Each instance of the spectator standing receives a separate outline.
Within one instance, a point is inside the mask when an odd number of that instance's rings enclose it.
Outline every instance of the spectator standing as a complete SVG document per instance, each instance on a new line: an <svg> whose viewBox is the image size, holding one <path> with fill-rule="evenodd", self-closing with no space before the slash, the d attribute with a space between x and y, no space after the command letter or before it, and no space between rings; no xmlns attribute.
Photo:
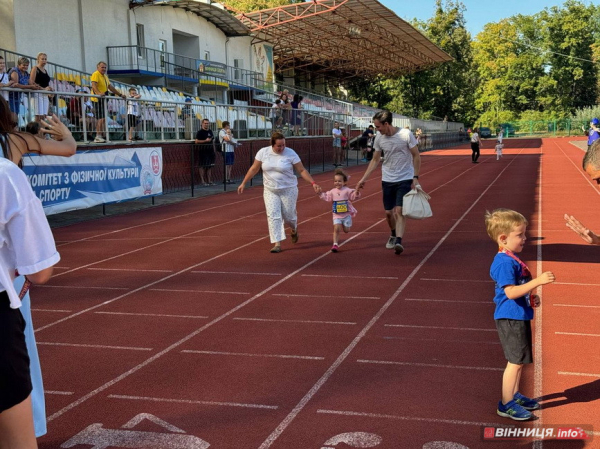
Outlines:
<svg viewBox="0 0 600 449"><path fill-rule="evenodd" d="M478 159L480 155L480 145L481 141L478 132L478 128L474 128L470 138L472 153L472 163L478 163Z"/></svg>
<svg viewBox="0 0 600 449"><path fill-rule="evenodd" d="M13 86L14 82L11 80L9 75L6 71L6 64L4 58L0 55L0 89L5 88L9 88ZM9 100L9 93L6 91L2 91L1 93L4 98L8 103Z"/></svg>
<svg viewBox="0 0 600 449"><path fill-rule="evenodd" d="M273 127L277 130L281 130L283 123L283 110L281 106L281 101L280 99L276 99L272 106L271 111L272 109L272 121Z"/></svg>
<svg viewBox="0 0 600 449"><path fill-rule="evenodd" d="M68 113L68 117L71 123L77 127L77 131L83 131L83 125L85 121L85 132L91 134L91 131L96 128L96 120L94 116L94 106L88 97L72 97L69 102ZM87 90L79 89L75 93L89 93Z"/></svg>
<svg viewBox="0 0 600 449"><path fill-rule="evenodd" d="M22 57L18 59L17 66L10 69L9 74L10 78L13 83L11 87L18 89L24 89L39 90L39 86L35 85L30 85L29 81L30 79L30 75L28 71L30 62L28 58ZM14 115L14 121L17 122L20 111L20 107L22 99L22 93L18 92L9 92L9 106Z"/></svg>
<svg viewBox="0 0 600 449"><path fill-rule="evenodd" d="M504 130L502 126L500 126L498 131L497 134L497 141L501 143L502 145L503 141L503 138Z"/></svg>
<svg viewBox="0 0 600 449"><path fill-rule="evenodd" d="M333 147L333 165L336 167L341 165L342 156L341 153L341 140L342 132L338 121L334 121L334 128L332 129Z"/></svg>
<svg viewBox="0 0 600 449"><path fill-rule="evenodd" d="M128 137L128 141L141 140L135 135L140 115L140 109L139 100L141 96L134 87L129 87L129 96L127 102L127 115Z"/></svg>
<svg viewBox="0 0 600 449"><path fill-rule="evenodd" d="M184 123L185 131L184 138L187 140L191 140L193 135L193 130L194 112L192 106L192 98L186 97L184 106L182 109L182 116Z"/></svg>
<svg viewBox="0 0 600 449"><path fill-rule="evenodd" d="M385 157L382 167L382 180L383 202L387 221L391 234L386 244L386 249L394 249L396 254L401 254L404 250L402 240L406 225L406 219L402 214L403 199L404 195L417 186L421 162L420 155L415 137L410 130L392 126L393 116L390 111L381 111L373 117L374 125L378 132L374 144L374 155L361 179L356 186L357 190L363 188L368 178L378 165L381 159L381 154L385 151Z"/></svg>
<svg viewBox="0 0 600 449"><path fill-rule="evenodd" d="M214 136L212 130L209 128L210 124L209 120L205 118L202 121L200 130L196 133L195 140L195 144L197 144L199 149L198 154L201 182L205 186L210 186L215 185L212 179L212 169L215 163Z"/></svg>
<svg viewBox="0 0 600 449"><path fill-rule="evenodd" d="M342 129L342 134L340 138L341 140L341 159L340 164L343 165L345 161L346 152L348 151L348 138L346 135L345 129Z"/></svg>
<svg viewBox="0 0 600 449"><path fill-rule="evenodd" d="M359 141L359 145L361 149L362 157L363 155L362 161L366 161L372 159L372 154L371 154L371 158L366 157L368 153L372 153L372 146L368 146L369 141L374 137L374 129L373 125L369 125L369 126L363 133Z"/></svg>
<svg viewBox="0 0 600 449"><path fill-rule="evenodd" d="M291 123L294 128L293 135L297 136L301 135L300 130L302 122L302 115L301 108L302 108L301 104L303 97L297 94L295 94L291 103Z"/></svg>
<svg viewBox="0 0 600 449"><path fill-rule="evenodd" d="M499 139L496 143L495 150L497 158L497 160L501 159L502 155L503 145Z"/></svg>
<svg viewBox="0 0 600 449"><path fill-rule="evenodd" d="M555 281L555 275L550 271L542 273L539 277L533 279L527 266L515 255L522 251L526 240L527 221L523 215L515 211L504 209L498 209L485 214L485 222L488 235L500 247L490 267L490 275L495 284L495 294L494 299L495 307L494 318L505 357L507 362L502 381L502 397L497 406L497 415L519 421L533 419L532 411L540 408L539 402L520 394L520 382L523 366L533 362L531 324L534 314L533 308L540 304L540 298L531 292L538 287Z"/></svg>
<svg viewBox="0 0 600 449"><path fill-rule="evenodd" d="M47 54L40 52L37 56L37 64L33 67L29 81L30 86L37 86L41 90L50 92L54 90L50 85L51 78L46 69L47 61ZM35 113L35 120L40 121L48 115L49 111L51 95L49 94L38 93L34 95Z"/></svg>
<svg viewBox="0 0 600 449"><path fill-rule="evenodd" d="M237 140L233 136L232 131L230 127L230 123L227 121L222 122L222 128L219 132L219 141L223 148L224 161L225 165L225 183L232 184L231 176L232 166L234 165L235 155L235 148L238 144Z"/></svg>
<svg viewBox="0 0 600 449"><path fill-rule="evenodd" d="M600 139L600 120L597 118L593 118L590 122L590 127L586 134L588 136L588 140L587 144L588 146L588 150L589 150L591 146L596 140Z"/></svg>
<svg viewBox="0 0 600 449"><path fill-rule="evenodd" d="M95 115L97 120L96 125L97 136L94 140L95 143L103 143L107 141L102 137L105 133L106 117L106 99L109 90L116 95L126 100L126 95L122 94L111 84L109 79L106 74L107 70L107 65L104 61L100 61L97 65L97 70L93 73L91 77L92 93L100 97L100 98L93 97L91 101L95 103L96 107Z"/></svg>
<svg viewBox="0 0 600 449"><path fill-rule="evenodd" d="M330 251L337 253L339 249L338 241L340 232L348 233L352 225L352 217L356 216L357 211L351 203L360 197L360 192L346 186L348 179L348 175L341 169L339 168L334 171L334 189L327 192L320 193L320 198L328 202L332 202L333 224L333 245Z"/></svg>
<svg viewBox="0 0 600 449"><path fill-rule="evenodd" d="M289 225L291 229L291 239L293 244L297 243L299 239L296 206L298 194L298 180L294 173L294 169L306 182L311 184L316 193L321 193L321 189L304 167L297 153L293 150L285 146L285 138L282 133L276 132L271 137L271 145L263 148L257 152L253 165L249 169L237 190L239 195L244 192L245 184L251 179L262 169L263 173L263 183L264 187L263 194L268 222L270 241L274 245L270 252L275 253L281 252L281 242L285 240L285 226Z"/></svg>

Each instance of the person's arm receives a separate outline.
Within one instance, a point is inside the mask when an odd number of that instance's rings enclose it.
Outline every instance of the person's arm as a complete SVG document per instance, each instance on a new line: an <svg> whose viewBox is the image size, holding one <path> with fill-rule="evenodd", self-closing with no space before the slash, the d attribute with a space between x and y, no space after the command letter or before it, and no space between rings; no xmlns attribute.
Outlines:
<svg viewBox="0 0 600 449"><path fill-rule="evenodd" d="M255 159L253 164L249 169L246 174L240 185L239 185L237 190L239 194L243 193L245 186L245 184L257 174L261 168L262 164L262 162L256 159Z"/></svg>
<svg viewBox="0 0 600 449"><path fill-rule="evenodd" d="M377 167L381 159L381 151L374 150L372 159L369 163L365 172L360 180L356 186L356 190L359 190L363 188L366 182L370 175Z"/></svg>
<svg viewBox="0 0 600 449"><path fill-rule="evenodd" d="M13 83L11 87L15 88L24 89L29 89L32 88L28 85L23 85L19 83L19 77L17 71L15 70L10 74L10 78Z"/></svg>
<svg viewBox="0 0 600 449"><path fill-rule="evenodd" d="M296 171L304 180L312 185L314 190L316 193L320 193L322 190L319 185L315 182L310 174L304 167L301 161L294 164L293 165L293 166Z"/></svg>
<svg viewBox="0 0 600 449"><path fill-rule="evenodd" d="M98 88L98 84L96 81L92 81L91 84L92 89L92 93L96 95L103 96L106 94L104 93L99 91Z"/></svg>
<svg viewBox="0 0 600 449"><path fill-rule="evenodd" d="M600 245L600 237L586 227L573 216L566 214L565 213L564 218L566 221L566 226L573 230L577 234L586 242L593 245Z"/></svg>
<svg viewBox="0 0 600 449"><path fill-rule="evenodd" d="M220 134L221 141L228 142L231 140L229 135L225 132L221 131Z"/></svg>
<svg viewBox="0 0 600 449"><path fill-rule="evenodd" d="M509 285L504 287L504 291L508 299L514 300L522 297L536 288L542 285L546 285L555 281L555 277L553 273L549 271L543 273L538 277L524 284L518 285Z"/></svg>
<svg viewBox="0 0 600 449"><path fill-rule="evenodd" d="M18 163L24 153L33 152L46 155L64 156L66 157L74 155L76 152L77 145L69 129L60 121L56 115L52 115L52 120L42 120L42 126L41 130L43 133L52 135L56 140L52 140L41 139L35 136L24 133L19 135L22 139L13 135L9 135L12 147L18 149L18 153L13 151L13 162Z"/></svg>
<svg viewBox="0 0 600 449"><path fill-rule="evenodd" d="M412 189L416 188L417 185L420 185L419 178L420 169L421 163L420 153L418 147L419 146L415 146L409 149L413 157L413 162L414 174L413 181L411 186L411 190Z"/></svg>

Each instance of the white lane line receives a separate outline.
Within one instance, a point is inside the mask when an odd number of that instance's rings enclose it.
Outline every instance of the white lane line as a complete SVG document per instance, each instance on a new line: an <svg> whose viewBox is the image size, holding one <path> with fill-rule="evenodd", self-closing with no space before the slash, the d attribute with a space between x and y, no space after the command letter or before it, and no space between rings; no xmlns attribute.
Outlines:
<svg viewBox="0 0 600 449"><path fill-rule="evenodd" d="M498 426L498 423L474 422L470 421L429 418L409 416L403 416L384 414L360 412L336 410L318 409L317 414L329 414L349 416L357 416L374 418L379 419L389 419L407 421L414 421L440 424L463 425L467 425L480 427L483 426ZM503 427L516 427L516 426L508 424L502 424Z"/></svg>
<svg viewBox="0 0 600 449"><path fill-rule="evenodd" d="M454 279L432 278L420 278L421 281L434 281L451 282L470 283L468 282L475 283L493 283L493 281L491 280L487 280L465 279Z"/></svg>
<svg viewBox="0 0 600 449"><path fill-rule="evenodd" d="M352 322L343 322L329 321L307 320L299 320L277 319L255 318L249 318L237 317L232 320L247 321L270 322L298 323L305 324L322 324L345 325L355 325L358 323Z"/></svg>
<svg viewBox="0 0 600 449"><path fill-rule="evenodd" d="M432 339L434 338L429 339L420 337L402 337L388 336L384 336L383 339L388 340L404 340L427 341L438 342L447 343L445 342L454 343L460 343L480 345L500 345L500 341L482 341L472 340L450 339Z"/></svg>
<svg viewBox="0 0 600 449"><path fill-rule="evenodd" d="M596 283L577 283L559 282L554 282L553 285L566 285L585 286L600 286L600 284Z"/></svg>
<svg viewBox="0 0 600 449"><path fill-rule="evenodd" d="M213 320L174 343L132 368L81 397L75 401L67 405L53 414L47 417L47 421L50 422L83 403L100 393L140 370L180 346L205 330L209 328L235 313L285 282L325 257L332 253L328 251L323 254L315 258L286 276L278 280L257 294L227 311ZM256 240L240 246L205 261L199 263L179 272L168 276L162 279L110 300L104 303L110 303L126 296L184 272L185 272L229 254L236 252L240 249L252 245L258 241L266 239L266 236ZM384 222L384 218L376 222L365 230L365 231L375 227ZM358 232L346 241L350 241L363 233ZM321 215L327 215L330 213L325 213ZM95 308L103 304L92 307ZM60 322L60 320L52 324L50 325Z"/></svg>
<svg viewBox="0 0 600 449"><path fill-rule="evenodd" d="M74 393L75 392L58 391L48 390L44 390L44 394L51 395L73 395Z"/></svg>
<svg viewBox="0 0 600 449"><path fill-rule="evenodd" d="M226 271L216 271L202 270L200 271L191 271L191 273L200 274L222 274L245 275L254 275L275 276L280 276L283 274L279 273L257 272L248 272Z"/></svg>
<svg viewBox="0 0 600 449"><path fill-rule="evenodd" d="M132 316L138 316L161 317L185 318L200 319L206 319L210 317L206 316L182 315L164 314L138 313L116 312L104 311L96 311L95 314L119 315Z"/></svg>
<svg viewBox="0 0 600 449"><path fill-rule="evenodd" d="M34 308L36 309L31 309L32 312L52 312L65 313L69 313L73 311L71 310L52 309L40 309Z"/></svg>
<svg viewBox="0 0 600 449"><path fill-rule="evenodd" d="M590 373L581 373L569 372L565 372L559 371L558 374L561 375L579 376L586 377L595 377L600 378L600 374Z"/></svg>
<svg viewBox="0 0 600 449"><path fill-rule="evenodd" d="M213 351L195 350L181 350L182 353L200 354L213 355L226 355L235 356L254 357L275 358L290 359L313 360L324 360L324 357L307 356L291 355L267 354L236 353L232 352Z"/></svg>
<svg viewBox="0 0 600 449"><path fill-rule="evenodd" d="M600 305L587 305L569 304L553 304L554 306L561 307L567 307L586 308L600 308Z"/></svg>
<svg viewBox="0 0 600 449"><path fill-rule="evenodd" d="M396 324L385 324L384 327L393 327L406 328L429 329L438 329L449 330L472 331L493 332L497 332L497 329L474 328L458 327L433 326L408 325Z"/></svg>
<svg viewBox="0 0 600 449"><path fill-rule="evenodd" d="M247 408L268 409L275 410L279 408L277 406L258 404L253 404L229 402L205 401L197 400L175 399L137 396L123 395L111 395L107 398L145 401L175 403L195 404L204 405L221 406L240 407Z"/></svg>
<svg viewBox="0 0 600 449"><path fill-rule="evenodd" d="M88 286L84 286L62 285L54 285L42 284L38 284L37 283L36 288L50 288L73 289L86 289L109 290L128 290L128 288L114 287L108 287Z"/></svg>
<svg viewBox="0 0 600 449"><path fill-rule="evenodd" d="M581 336L600 337L600 334L596 334L580 333L561 332L556 331L555 334L560 335L580 336Z"/></svg>
<svg viewBox="0 0 600 449"><path fill-rule="evenodd" d="M141 269L136 269L106 268L95 268L91 267L86 269L89 269L87 270L106 271L117 271L122 272L120 271L129 272L153 272L166 273L170 273L174 271L172 270L163 270Z"/></svg>
<svg viewBox="0 0 600 449"><path fill-rule="evenodd" d="M84 344L69 343L49 342L43 342L37 341L37 345L57 346L68 347L77 347L88 348L107 349L124 350L143 351L152 351L152 348L137 347L115 346L106 345Z"/></svg>
<svg viewBox="0 0 600 449"><path fill-rule="evenodd" d="M543 394L542 351L542 343L543 307L540 307L534 317L535 329L535 333L533 336L535 347L534 374L534 396L539 397ZM538 217L537 236L543 236L542 224L543 220L542 213L542 198L543 182L542 178L543 168L543 156L541 156L539 161L538 176L538 206L537 211ZM536 256L537 278L543 273L542 268L542 240L538 239L535 243L537 246ZM543 421L543 410L539 410L538 417L534 425L537 428L541 428ZM534 449L542 449L544 441L540 440L534 444ZM540 285L536 292L539 296L543 301L543 286ZM540 149L540 153L543 153L543 144Z"/></svg>
<svg viewBox="0 0 600 449"><path fill-rule="evenodd" d="M217 294L238 295L249 295L249 292L241 292L219 291L213 291L199 290L177 289L160 289L157 288L153 289L149 289L149 291L175 292L190 293L204 293Z"/></svg>
<svg viewBox="0 0 600 449"><path fill-rule="evenodd" d="M333 278L342 278L347 279L347 276L341 275L331 275L309 274L303 274L302 277L312 277ZM360 278L361 280L368 279L376 279L393 280L397 280L400 278L396 277L374 276L361 276Z"/></svg>
<svg viewBox="0 0 600 449"><path fill-rule="evenodd" d="M410 362L387 361L367 360L361 359L356 360L358 363L371 364L394 365L405 366L411 366L424 367L435 368L458 369L474 370L483 371L504 371L504 368L473 366L447 365Z"/></svg>
<svg viewBox="0 0 600 449"><path fill-rule="evenodd" d="M300 294L273 294L272 296L295 297L303 297L316 298L339 299L381 299L381 297L361 296L346 296L348 295L340 296L322 295Z"/></svg>
<svg viewBox="0 0 600 449"><path fill-rule="evenodd" d="M400 286L339 356L329 368L305 395L261 445L258 449L268 449L303 409L312 398L328 380L350 353L358 344L372 327L378 322L381 317L394 302L406 287L413 279L425 264L471 211L475 206L494 184L511 165L511 160L505 167L488 185L465 211L462 215L450 228L438 242L410 273ZM459 177L460 175L445 183L444 183L432 190L432 192L446 185ZM473 168L462 171L462 174L468 173ZM354 236L347 240L351 241Z"/></svg>
<svg viewBox="0 0 600 449"><path fill-rule="evenodd" d="M472 304L489 305L494 306L494 303L491 301L480 301L458 300L454 300L432 299L427 299L409 298L405 298L405 301L412 301L429 302L433 302L456 303L465 303Z"/></svg>
<svg viewBox="0 0 600 449"><path fill-rule="evenodd" d="M52 268L57 269L70 269L70 267L55 266Z"/></svg>

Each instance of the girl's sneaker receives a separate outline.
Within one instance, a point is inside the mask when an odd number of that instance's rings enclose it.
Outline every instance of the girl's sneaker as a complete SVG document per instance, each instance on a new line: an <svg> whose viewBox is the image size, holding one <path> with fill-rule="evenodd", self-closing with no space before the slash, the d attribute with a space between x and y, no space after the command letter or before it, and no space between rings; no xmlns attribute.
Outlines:
<svg viewBox="0 0 600 449"><path fill-rule="evenodd" d="M503 405L501 400L498 404L497 413L499 416L508 418L519 421L524 421L532 419L533 416L531 412L528 411L520 405L513 400L511 400L507 404Z"/></svg>
<svg viewBox="0 0 600 449"><path fill-rule="evenodd" d="M339 248L337 244L333 244L332 249L331 247L331 252L337 253Z"/></svg>
<svg viewBox="0 0 600 449"><path fill-rule="evenodd" d="M515 402L520 405L525 409L530 411L534 410L538 410L540 408L540 404L536 401L523 395L518 392L516 392L513 398L514 402Z"/></svg>

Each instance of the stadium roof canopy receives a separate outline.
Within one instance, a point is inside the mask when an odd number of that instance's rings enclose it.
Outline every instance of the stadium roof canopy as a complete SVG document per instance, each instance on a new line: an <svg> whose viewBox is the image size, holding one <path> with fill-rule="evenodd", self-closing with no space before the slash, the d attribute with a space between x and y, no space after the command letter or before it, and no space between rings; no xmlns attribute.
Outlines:
<svg viewBox="0 0 600 449"><path fill-rule="evenodd" d="M222 4L214 2L210 0L130 0L130 9L142 6L167 6L182 9L187 12L190 12L204 18L209 22L214 24L218 28L228 37L247 36L250 34L250 30L233 15L229 11L225 10Z"/></svg>
<svg viewBox="0 0 600 449"><path fill-rule="evenodd" d="M365 78L373 78L380 75L389 76L404 74L432 68L453 58L440 49L420 32L376 0L311 0L274 8L247 13L238 14L238 19L252 31L255 41L264 41L274 45L273 50L276 70L280 72L290 68L300 71L320 72L329 77L343 78L359 76Z"/></svg>

